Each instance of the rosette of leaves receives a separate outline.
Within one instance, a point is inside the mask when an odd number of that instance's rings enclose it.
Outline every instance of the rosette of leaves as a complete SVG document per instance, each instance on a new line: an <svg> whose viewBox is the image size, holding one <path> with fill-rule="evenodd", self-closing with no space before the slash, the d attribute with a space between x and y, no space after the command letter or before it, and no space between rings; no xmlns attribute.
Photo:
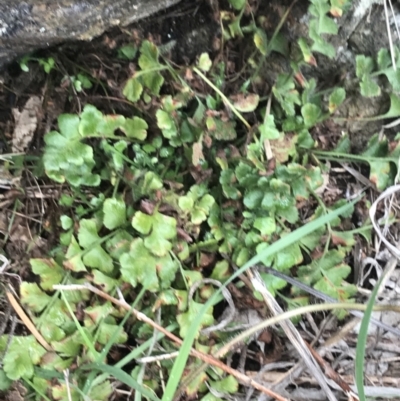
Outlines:
<svg viewBox="0 0 400 401"><path fill-rule="evenodd" d="M297 273L298 277L301 281L326 294L336 299L340 302L344 302L349 299L357 293L357 287L346 282L345 280L351 272L351 267L347 265L344 261L347 251L343 248L339 248L336 250L331 250L324 254L319 258L315 260L310 264L299 267ZM294 296L301 294L301 291L293 287L292 291ZM342 311L337 315L342 318L346 315L346 311Z"/></svg>
<svg viewBox="0 0 400 401"><path fill-rule="evenodd" d="M368 97L381 96L381 86L378 84L377 79L380 75L385 75L389 84L394 92L396 93L400 92L400 74L398 68L393 68L392 59L388 50L386 49L381 49L377 55L376 60L369 56L361 55L356 55L356 74L360 81L360 91L363 96ZM400 53L398 48L394 46L393 50L396 64L398 64L400 60Z"/></svg>
<svg viewBox="0 0 400 401"><path fill-rule="evenodd" d="M215 199L208 193L206 186L202 185L193 185L187 195L181 196L178 201L179 206L184 213L189 216L191 222L195 225L199 225L206 220L210 212L211 207L215 203Z"/></svg>
<svg viewBox="0 0 400 401"><path fill-rule="evenodd" d="M156 113L157 125L161 131L164 138L168 140L169 145L175 148L181 146L186 143L194 142L196 135L198 135L199 131L193 124L188 121L188 116L179 110L186 104L186 99L182 99L182 96L177 95L176 97L168 96L163 97L161 101L161 108Z"/></svg>
<svg viewBox="0 0 400 401"><path fill-rule="evenodd" d="M118 130L124 133L129 140L142 140L146 138L147 132L147 123L139 117L127 118L120 115L104 115L92 105L86 105L81 115L67 114L59 115L58 124L59 131L52 131L45 135L44 140L46 145L43 157L43 161L46 173L53 180L60 183L67 181L73 186L78 187L82 185L95 186L100 185L100 175L92 170L100 167L95 161L95 152L93 147L83 142L90 138L96 138L123 139L115 135L115 131ZM119 140L113 153L117 154L124 150L126 146L122 146ZM114 157L113 162L117 168L121 163L120 159ZM104 146L106 150L111 151Z"/></svg>
<svg viewBox="0 0 400 401"><path fill-rule="evenodd" d="M280 166L275 170L275 174L268 177L262 177L257 180L256 186L250 189L246 190L243 200L245 206L250 210L265 210L269 216L275 217L293 224L298 221L298 212L296 206L296 200L303 200L309 198L310 190L314 190L323 184L323 180L321 172L318 167L311 167L307 169L300 165L292 163L287 166ZM241 176L239 171L244 167L239 165L236 170L239 174L237 177L240 183ZM306 182L308 186L303 184ZM246 177L247 181L250 178Z"/></svg>
<svg viewBox="0 0 400 401"><path fill-rule="evenodd" d="M146 40L144 40L140 48L140 55L138 63L141 70L137 72L127 81L123 90L123 95L132 102L138 101L142 95L145 87L150 91L152 95L158 95L164 82L164 79L160 72L166 68L159 61L159 51L156 45ZM147 94L147 99L149 99Z"/></svg>
<svg viewBox="0 0 400 401"><path fill-rule="evenodd" d="M313 17L309 23L309 36L312 40L311 50L321 53L330 58L335 57L335 50L334 46L326 41L324 35L328 34L335 35L338 33L338 26L334 20L327 15L331 12L332 7L328 0L311 0L311 4L309 8L309 12Z"/></svg>
<svg viewBox="0 0 400 401"><path fill-rule="evenodd" d="M67 276L65 270L54 259L30 259L32 270L39 278L37 283L22 282L20 289L21 297L21 303L31 311L31 317L36 327L55 352L47 352L37 341L33 336L13 336L6 354L2 362L3 366L0 374L2 383L22 379L33 381L38 389L44 394L56 398L63 386L63 377L57 373L69 368L84 350L86 360L95 361L98 355L94 348L89 347L82 334L93 344L97 344L102 347L111 341L116 344L123 344L128 336L116 322L116 317L121 318L120 313L109 303L87 307L83 312L82 330L79 331L65 303L69 306L70 310L75 311L79 303L86 302L89 298L89 291L66 292L63 300L59 298L59 294L52 291L54 284L80 284L85 280L77 280ZM101 382L102 396L97 394L96 399L107 400L112 389L108 380ZM8 336L0 336L0 351L5 351L8 341ZM79 378L71 373L71 381L78 385ZM35 370L35 366L39 366L47 374L42 375ZM96 394L100 389L96 384L89 392Z"/></svg>
<svg viewBox="0 0 400 401"><path fill-rule="evenodd" d="M135 287L140 283L148 290L154 292L162 288L168 288L175 277L175 274L178 268L178 264L175 259L171 256L170 252L177 234L176 223L176 219L156 211L151 215L139 211L132 217L132 227L144 236L141 238L135 238L130 244L128 252L124 252L120 257L121 270L122 278Z"/></svg>

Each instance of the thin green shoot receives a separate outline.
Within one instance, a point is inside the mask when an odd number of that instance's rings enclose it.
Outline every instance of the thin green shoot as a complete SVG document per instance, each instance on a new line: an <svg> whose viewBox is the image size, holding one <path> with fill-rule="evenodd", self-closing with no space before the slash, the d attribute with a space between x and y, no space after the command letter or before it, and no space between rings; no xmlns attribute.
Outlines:
<svg viewBox="0 0 400 401"><path fill-rule="evenodd" d="M25 382L34 390L36 394L40 395L45 401L51 401L35 384L34 382L28 379L24 379Z"/></svg>
<svg viewBox="0 0 400 401"><path fill-rule="evenodd" d="M63 291L61 291L61 295L64 302L75 324L77 329L81 336L86 346L94 356L98 357L99 353L95 349L94 345L87 335L87 334L77 319Z"/></svg>
<svg viewBox="0 0 400 401"><path fill-rule="evenodd" d="M84 369L101 371L113 377L122 383L126 384L128 387L132 388L141 393L147 398L153 401L159 401L159 399L154 392L142 386L127 373L119 367L102 364L95 363L84 366Z"/></svg>
<svg viewBox="0 0 400 401"><path fill-rule="evenodd" d="M236 108L224 94L196 67L194 67L193 70L196 74L200 76L212 89L222 98L224 102L232 111L246 127L248 130L252 130L250 125Z"/></svg>
<svg viewBox="0 0 400 401"><path fill-rule="evenodd" d="M127 312L115 331L106 344L96 360L95 363L99 363L105 359L123 327L128 319L131 315L130 311ZM85 383L83 390L84 394L88 394L90 390L91 385L94 385L94 379L97 372L90 372ZM146 292L145 288L142 288L131 307L131 309L135 309L137 304L142 298ZM103 381L108 377L103 377Z"/></svg>

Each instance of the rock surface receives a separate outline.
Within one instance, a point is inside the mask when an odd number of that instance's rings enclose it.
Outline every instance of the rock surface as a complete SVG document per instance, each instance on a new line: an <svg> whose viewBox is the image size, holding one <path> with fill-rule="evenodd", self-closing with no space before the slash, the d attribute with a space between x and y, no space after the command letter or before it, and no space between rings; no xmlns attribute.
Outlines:
<svg viewBox="0 0 400 401"><path fill-rule="evenodd" d="M0 0L0 68L17 57L30 52L69 40L89 40L99 35L109 28L118 25L124 26L157 12L179 2L180 0L52 0L27 0L23 1L7 0Z"/></svg>

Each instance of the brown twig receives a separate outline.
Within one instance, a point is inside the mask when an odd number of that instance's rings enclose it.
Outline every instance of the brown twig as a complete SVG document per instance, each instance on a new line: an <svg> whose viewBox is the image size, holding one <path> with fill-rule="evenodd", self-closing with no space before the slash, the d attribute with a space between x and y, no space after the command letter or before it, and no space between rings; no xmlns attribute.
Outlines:
<svg viewBox="0 0 400 401"><path fill-rule="evenodd" d="M326 376L335 382L343 391L347 396L349 401L359 401L358 396L352 391L350 387L342 378L337 372L333 370L329 364L319 355L317 351L315 351L313 347L304 340L304 342L310 351L314 358L318 363L323 370Z"/></svg>

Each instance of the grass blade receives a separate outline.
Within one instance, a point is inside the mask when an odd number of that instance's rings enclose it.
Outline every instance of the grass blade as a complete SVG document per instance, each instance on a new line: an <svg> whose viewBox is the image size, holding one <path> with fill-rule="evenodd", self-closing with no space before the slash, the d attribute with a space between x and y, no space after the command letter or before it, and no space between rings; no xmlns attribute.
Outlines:
<svg viewBox="0 0 400 401"><path fill-rule="evenodd" d="M104 364L94 363L96 364L90 364L84 367L85 369L101 371L110 375L111 375L121 382L141 393L143 395L150 400L155 401L160 401L158 397L151 391L141 385L135 380L127 373L120 368Z"/></svg>

